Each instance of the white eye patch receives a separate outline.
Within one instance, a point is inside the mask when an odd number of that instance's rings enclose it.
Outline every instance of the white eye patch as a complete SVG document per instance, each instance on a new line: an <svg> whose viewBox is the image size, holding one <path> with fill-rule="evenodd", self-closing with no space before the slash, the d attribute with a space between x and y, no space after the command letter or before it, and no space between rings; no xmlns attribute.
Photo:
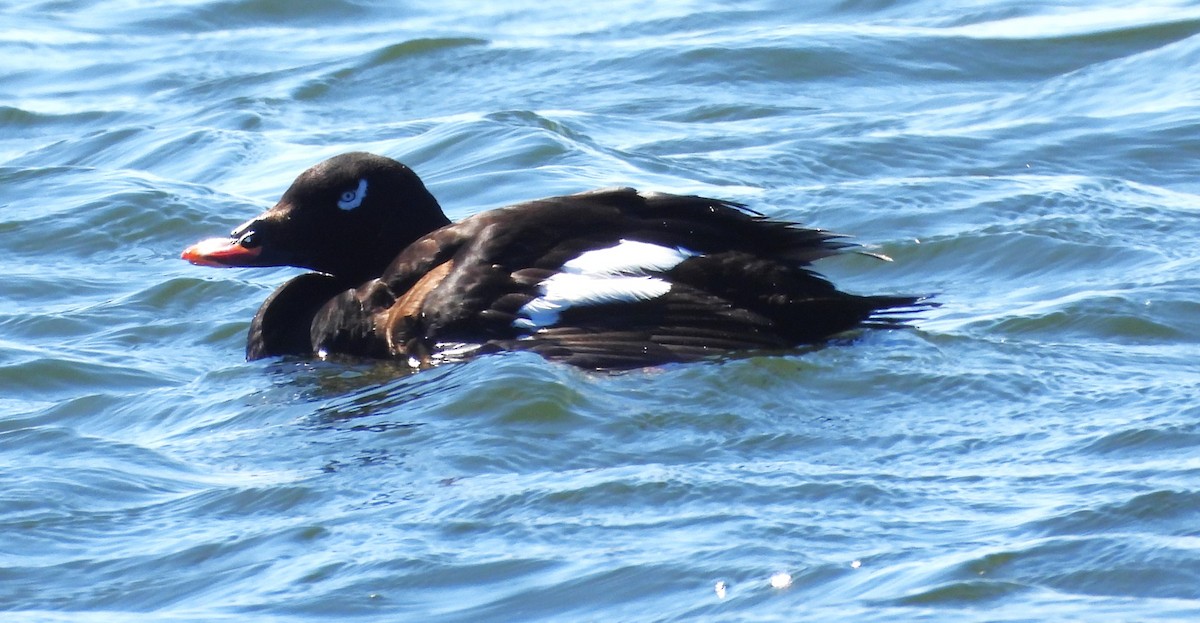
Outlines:
<svg viewBox="0 0 1200 623"><path fill-rule="evenodd" d="M366 178L359 179L358 187L352 191L345 191L339 197L337 204L340 209L348 211L359 207L367 195L368 184Z"/></svg>

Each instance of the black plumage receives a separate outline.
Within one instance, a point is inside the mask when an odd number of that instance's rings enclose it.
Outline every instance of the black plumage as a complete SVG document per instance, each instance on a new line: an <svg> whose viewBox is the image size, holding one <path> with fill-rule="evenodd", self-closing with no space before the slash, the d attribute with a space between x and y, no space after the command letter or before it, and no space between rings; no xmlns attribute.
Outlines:
<svg viewBox="0 0 1200 623"><path fill-rule="evenodd" d="M485 212L452 224L413 171L389 158L352 152L332 158L303 173L272 209L234 230L229 238L201 242L184 252L184 258L199 264L226 266L292 265L316 270L285 283L263 304L251 325L246 351L249 359L278 355L338 354L405 359L418 367L489 351L522 350L587 368L624 368L699 359L740 350L787 348L816 342L858 326L898 327L905 315L930 305L911 296L860 296L839 291L810 267L816 261L853 247L839 235L768 218L735 202L618 188L536 200Z"/></svg>

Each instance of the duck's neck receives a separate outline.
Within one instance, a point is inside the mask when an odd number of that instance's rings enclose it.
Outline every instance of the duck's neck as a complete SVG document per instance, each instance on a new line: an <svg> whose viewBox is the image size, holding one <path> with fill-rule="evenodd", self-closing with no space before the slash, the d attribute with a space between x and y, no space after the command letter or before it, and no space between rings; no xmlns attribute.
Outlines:
<svg viewBox="0 0 1200 623"><path fill-rule="evenodd" d="M451 223L432 196L426 193L421 205L410 205L405 211L404 222L398 222L396 228L382 228L378 233L377 243L365 245L361 253L350 266L336 272L334 277L352 287L381 276L397 256L411 245L425 236Z"/></svg>

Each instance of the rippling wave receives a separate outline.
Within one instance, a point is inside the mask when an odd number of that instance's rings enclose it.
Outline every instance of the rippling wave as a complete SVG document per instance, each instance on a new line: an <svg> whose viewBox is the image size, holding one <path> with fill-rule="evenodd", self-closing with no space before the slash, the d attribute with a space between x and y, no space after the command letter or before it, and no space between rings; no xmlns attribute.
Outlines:
<svg viewBox="0 0 1200 623"><path fill-rule="evenodd" d="M1197 131L1200 127L1200 6L1193 2L1032 6L999 0L971 5L872 2L562 6L452 2L435 7L267 0L113 4L71 0L9 6L0 42L0 267L0 532L0 607L6 621L415 619L420 620L1194 620L1200 611L1200 551L1194 541L1200 442L1196 351L1200 335ZM941 304L911 330L847 334L819 347L611 375L568 369L525 354L495 356L415 374L387 362L242 361L246 326L260 302L295 270L206 271L177 260L183 245L234 226L271 204L301 169L349 149L379 151L413 165L454 218L525 199L617 184L728 197L777 217L850 234L895 262L848 256L826 260L819 269L854 292L931 292Z"/></svg>

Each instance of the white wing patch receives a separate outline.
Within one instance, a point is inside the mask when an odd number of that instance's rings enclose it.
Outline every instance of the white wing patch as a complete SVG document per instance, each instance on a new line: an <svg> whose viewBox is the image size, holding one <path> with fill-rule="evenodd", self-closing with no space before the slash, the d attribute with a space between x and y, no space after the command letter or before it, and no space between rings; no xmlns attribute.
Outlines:
<svg viewBox="0 0 1200 623"><path fill-rule="evenodd" d="M358 208L366 197L368 185L366 178L359 179L358 187L352 191L349 190L342 193L339 197L337 204L340 209L347 211Z"/></svg>
<svg viewBox="0 0 1200 623"><path fill-rule="evenodd" d="M671 284L664 280L647 276L613 276L558 273L540 283L542 295L523 306L518 313L521 317L513 322L514 327L532 329L554 325L561 312L570 307L619 302L632 302L653 299L670 292Z"/></svg>
<svg viewBox="0 0 1200 623"><path fill-rule="evenodd" d="M669 281L650 274L668 271L683 261L698 254L682 248L672 248L638 241L622 240L615 246L586 252L563 264L562 271L539 283L540 296L530 301L518 311L518 318L512 323L514 327L533 330L554 325L563 311L571 307L650 300L667 294L671 288Z"/></svg>
<svg viewBox="0 0 1200 623"><path fill-rule="evenodd" d="M664 272L672 268L688 258L698 254L680 247L672 248L644 242L622 239L617 245L608 248L589 251L563 264L562 270L569 273L601 275L644 275L651 271Z"/></svg>

